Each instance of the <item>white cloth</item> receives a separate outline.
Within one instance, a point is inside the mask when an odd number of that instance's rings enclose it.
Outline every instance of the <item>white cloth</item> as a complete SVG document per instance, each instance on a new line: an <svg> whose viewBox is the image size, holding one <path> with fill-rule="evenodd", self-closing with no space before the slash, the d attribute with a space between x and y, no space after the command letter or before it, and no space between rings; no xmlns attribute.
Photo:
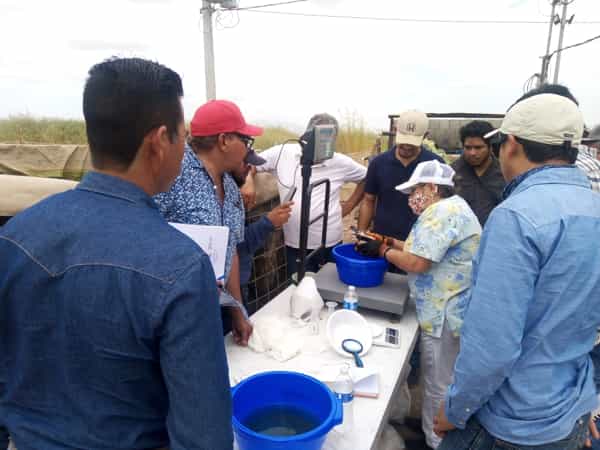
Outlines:
<svg viewBox="0 0 600 450"><path fill-rule="evenodd" d="M267 316L259 319L253 322L253 332L248 343L249 348L258 353L266 353L267 355L280 362L286 361L298 355L301 351L302 341L293 335L286 332L287 324L280 318L273 316Z"/></svg>
<svg viewBox="0 0 600 450"><path fill-rule="evenodd" d="M293 199L294 203L289 221L283 226L285 245L295 248L299 248L300 221L302 182L300 161L301 151L300 144L292 143L282 146L278 145L261 152L260 156L266 160L265 164L256 167L257 171L273 173L277 177L280 199L284 199L289 191L288 186L296 186L297 191ZM326 246L331 247L342 240L343 229L340 200L341 187L348 182L353 182L357 183L365 179L367 169L346 155L335 153L333 158L313 166L311 182L315 182L323 179L329 179L331 184ZM314 189L311 201L311 218L321 214L324 209L325 199L325 184ZM319 247L321 243L322 227L322 220L310 226L308 235L307 248L312 249Z"/></svg>
<svg viewBox="0 0 600 450"><path fill-rule="evenodd" d="M420 336L421 354L421 369L423 373L423 394L422 417L422 425L427 444L435 450L442 440L433 432L433 419L437 413L446 393L448 387L453 381L454 366L459 350L459 338L454 336L446 321L444 321L441 337L437 338L422 332Z"/></svg>

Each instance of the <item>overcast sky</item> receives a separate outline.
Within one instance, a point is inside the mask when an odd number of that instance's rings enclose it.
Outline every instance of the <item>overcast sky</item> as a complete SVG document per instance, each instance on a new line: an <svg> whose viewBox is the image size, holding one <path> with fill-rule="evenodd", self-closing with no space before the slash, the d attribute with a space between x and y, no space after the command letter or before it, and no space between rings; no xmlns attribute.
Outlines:
<svg viewBox="0 0 600 450"><path fill-rule="evenodd" d="M327 111L339 116L356 113L374 130L387 127L387 114L415 108L430 112L503 112L523 91L524 82L540 68L540 57L545 51L550 0L311 0L299 3L260 10L303 13L427 19L544 21L543 24L460 24L354 20L276 15L256 12L222 13L214 29L218 97L238 102L248 121L266 125L283 125L300 130L313 113ZM24 113L39 116L81 118L81 93L89 66L110 56L140 56L158 61L178 71L184 80L186 117L191 117L196 107L205 102L203 40L199 0L0 0L0 117ZM600 123L600 62L600 40L563 53L559 81L568 85L579 99L588 124ZM566 29L565 46L600 34L600 0L576 0L569 7L569 15L575 13L575 22ZM273 2L278 0L240 0L240 8ZM554 49L559 26L554 28ZM597 21L596 25L576 22Z"/></svg>

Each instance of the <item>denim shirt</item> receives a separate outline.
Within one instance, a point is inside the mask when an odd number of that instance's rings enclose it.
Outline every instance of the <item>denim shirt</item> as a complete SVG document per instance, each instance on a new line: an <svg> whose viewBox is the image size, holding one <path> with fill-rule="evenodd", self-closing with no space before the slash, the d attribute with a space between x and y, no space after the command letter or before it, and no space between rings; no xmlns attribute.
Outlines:
<svg viewBox="0 0 600 450"><path fill-rule="evenodd" d="M0 231L0 415L19 450L40 449L151 449L167 446L171 449L232 449L230 390L214 276L209 259L196 244L165 222L152 199L136 186L118 178L94 172L88 173L76 189L50 197L13 218Z"/></svg>
<svg viewBox="0 0 600 450"><path fill-rule="evenodd" d="M482 235L480 248L473 265L473 285L461 335L461 348L455 365L454 384L449 387L445 403L447 418L461 429L474 413L480 422L494 437L517 444L540 445L559 440L569 435L578 418L594 409L597 404L591 353L600 321L600 245L596 242L600 232L600 196L589 189L589 182L576 166L546 166L531 171L515 180L506 189L507 198L491 213Z"/></svg>
<svg viewBox="0 0 600 450"><path fill-rule="evenodd" d="M229 233L226 257L224 280L228 280L233 258L238 244L244 240L244 229L245 213L240 192L232 177L229 173L223 173L223 184L225 196L222 205L216 194L214 183L201 161L194 153L190 147L186 147L182 164L181 173L169 191L155 196L154 199L166 220L170 222L202 225L225 226L229 228Z"/></svg>

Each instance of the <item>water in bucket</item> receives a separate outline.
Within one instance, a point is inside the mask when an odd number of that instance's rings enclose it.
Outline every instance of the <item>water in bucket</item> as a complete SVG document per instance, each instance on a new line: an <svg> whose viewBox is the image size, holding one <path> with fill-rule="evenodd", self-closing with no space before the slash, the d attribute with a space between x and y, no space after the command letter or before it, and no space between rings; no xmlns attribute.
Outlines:
<svg viewBox="0 0 600 450"><path fill-rule="evenodd" d="M254 412L244 421L244 425L253 431L261 434L280 437L285 436L293 436L307 432L315 428L319 425L319 420L301 409L286 405L285 406L273 405L258 410Z"/></svg>

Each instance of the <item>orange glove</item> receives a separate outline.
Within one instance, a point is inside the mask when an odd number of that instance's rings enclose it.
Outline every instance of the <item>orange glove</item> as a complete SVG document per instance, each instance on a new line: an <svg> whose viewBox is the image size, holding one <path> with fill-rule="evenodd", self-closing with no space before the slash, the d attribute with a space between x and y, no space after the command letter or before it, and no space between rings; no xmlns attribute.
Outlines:
<svg viewBox="0 0 600 450"><path fill-rule="evenodd" d="M380 241L386 245L389 246L393 246L394 240L392 237L387 236L377 233L371 231L367 231L363 234L370 238L374 240Z"/></svg>

